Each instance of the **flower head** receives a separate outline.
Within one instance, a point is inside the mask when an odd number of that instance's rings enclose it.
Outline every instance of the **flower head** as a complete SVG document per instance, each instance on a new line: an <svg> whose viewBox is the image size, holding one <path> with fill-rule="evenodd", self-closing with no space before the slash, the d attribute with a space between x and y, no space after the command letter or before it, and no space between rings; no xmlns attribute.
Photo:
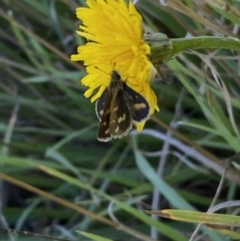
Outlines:
<svg viewBox="0 0 240 241"><path fill-rule="evenodd" d="M103 92L110 84L112 71L115 70L119 72L123 80L131 88L142 95L149 103L151 109L150 114L154 113L154 109L158 110L157 101L156 97L150 86L150 82L155 74L155 70L148 58L150 51L150 47L143 39L142 20L141 16L136 10L131 1L127 6L124 0L87 0L88 9L83 7L77 9L77 17L82 20L78 34L86 38L88 42L83 46L78 47L78 54L70 56L72 61L83 61L88 74L82 80L82 84L90 88L84 93L85 97L91 97L92 102L99 98ZM136 126L140 129L144 126L140 124Z"/></svg>

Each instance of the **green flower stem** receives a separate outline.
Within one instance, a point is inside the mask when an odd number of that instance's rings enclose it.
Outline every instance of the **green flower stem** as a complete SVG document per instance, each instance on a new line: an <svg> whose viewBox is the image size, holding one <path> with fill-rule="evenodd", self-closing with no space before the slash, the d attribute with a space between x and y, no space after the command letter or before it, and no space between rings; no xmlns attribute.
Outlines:
<svg viewBox="0 0 240 241"><path fill-rule="evenodd" d="M145 41L150 45L151 49L150 60L154 65L158 65L164 62L168 61L176 55L184 51L192 49L226 49L240 51L240 40L236 38L230 37L217 37L205 36L189 38L181 38L169 39L165 34L161 33L157 33L153 34L145 34L144 37Z"/></svg>
<svg viewBox="0 0 240 241"><path fill-rule="evenodd" d="M181 52L191 49L226 49L240 51L240 40L236 38L228 37L217 37L205 36L203 37L184 38L180 38L170 39L170 40L172 44L172 56L174 56L180 53Z"/></svg>

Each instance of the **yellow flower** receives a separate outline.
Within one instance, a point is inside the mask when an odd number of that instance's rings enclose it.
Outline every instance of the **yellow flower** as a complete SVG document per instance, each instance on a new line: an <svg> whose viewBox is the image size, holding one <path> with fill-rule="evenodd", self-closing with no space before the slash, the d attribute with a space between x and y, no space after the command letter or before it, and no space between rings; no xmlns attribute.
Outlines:
<svg viewBox="0 0 240 241"><path fill-rule="evenodd" d="M150 82L155 75L155 69L148 58L150 51L150 47L143 39L142 19L140 14L136 10L131 0L127 6L124 0L87 0L88 8L77 8L77 16L82 22L80 29L77 33L86 38L88 42L83 46L78 47L78 54L70 56L72 61L83 61L88 74L82 80L82 84L90 88L84 93L85 97L91 97L92 102L99 98L105 89L109 86L111 79L111 74L113 70L117 70L126 84L139 93L149 102L150 108L150 114L153 114L154 110L159 110L157 103L157 99L153 91L150 86ZM144 123L137 124L137 129L142 130Z"/></svg>

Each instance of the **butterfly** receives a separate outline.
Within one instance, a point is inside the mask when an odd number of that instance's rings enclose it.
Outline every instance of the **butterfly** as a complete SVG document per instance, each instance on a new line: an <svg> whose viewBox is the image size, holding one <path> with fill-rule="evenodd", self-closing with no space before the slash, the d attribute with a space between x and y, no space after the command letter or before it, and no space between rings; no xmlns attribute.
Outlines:
<svg viewBox="0 0 240 241"><path fill-rule="evenodd" d="M106 142L111 140L113 138L121 138L127 135L132 128L132 125L143 121L149 119L150 115L150 107L148 102L142 95L138 93L127 85L125 81L123 81L119 73L115 69L111 74L111 81L109 86L105 89L103 93L97 101L95 106L96 114L100 122L98 133L98 140Z"/></svg>

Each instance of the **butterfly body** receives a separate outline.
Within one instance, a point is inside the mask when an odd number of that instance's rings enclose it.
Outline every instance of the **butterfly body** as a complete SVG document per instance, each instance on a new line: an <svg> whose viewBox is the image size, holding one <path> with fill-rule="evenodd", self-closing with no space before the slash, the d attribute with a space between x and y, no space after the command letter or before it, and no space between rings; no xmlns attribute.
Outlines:
<svg viewBox="0 0 240 241"><path fill-rule="evenodd" d="M111 81L109 86L103 93L96 103L96 112L97 116L100 121L98 133L98 140L103 141L108 141L114 138L121 138L127 135L132 128L132 124L138 123L148 119L149 115L150 108L148 103L145 98L127 85L121 78L121 77L117 71L113 71L111 75Z"/></svg>

